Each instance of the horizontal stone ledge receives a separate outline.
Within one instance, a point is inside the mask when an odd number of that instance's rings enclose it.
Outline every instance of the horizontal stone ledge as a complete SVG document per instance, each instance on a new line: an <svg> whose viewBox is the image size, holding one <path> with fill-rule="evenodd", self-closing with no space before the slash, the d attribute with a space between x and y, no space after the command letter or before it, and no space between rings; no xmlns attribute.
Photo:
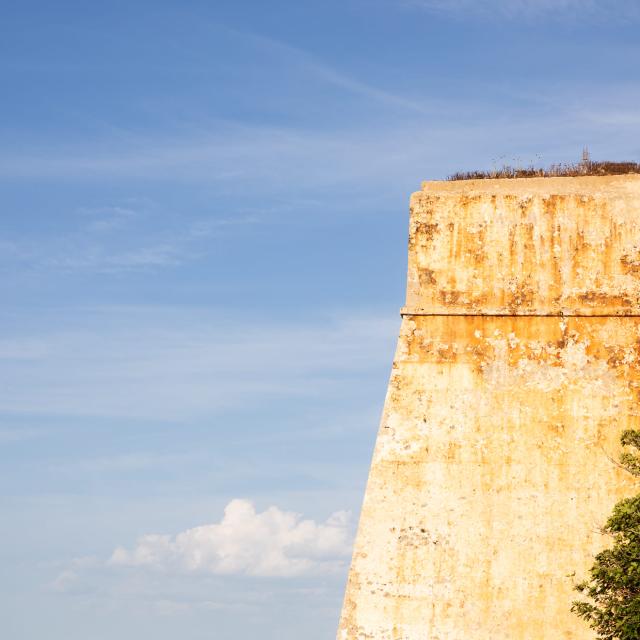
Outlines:
<svg viewBox="0 0 640 640"><path fill-rule="evenodd" d="M512 312L498 311L458 312L455 311L445 312L426 309L418 309L406 307L400 309L400 317L413 316L463 317L546 317L569 318L575 317L596 318L640 318L640 313L630 313L622 310L618 313L592 313L587 310L583 312L569 311L565 312L561 311L553 312L516 311Z"/></svg>

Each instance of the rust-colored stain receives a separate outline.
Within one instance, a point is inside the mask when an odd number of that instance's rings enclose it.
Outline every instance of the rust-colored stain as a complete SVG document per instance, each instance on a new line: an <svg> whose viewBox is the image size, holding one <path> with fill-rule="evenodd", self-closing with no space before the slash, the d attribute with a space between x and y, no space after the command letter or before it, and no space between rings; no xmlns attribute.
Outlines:
<svg viewBox="0 0 640 640"><path fill-rule="evenodd" d="M574 594L570 574L584 575L594 554L607 543L597 531L618 499L633 490L631 480L610 460L618 454L621 430L640 427L640 176L429 182L411 200L407 301L370 473L337 640L515 640L592 639L596 636L569 611Z"/></svg>

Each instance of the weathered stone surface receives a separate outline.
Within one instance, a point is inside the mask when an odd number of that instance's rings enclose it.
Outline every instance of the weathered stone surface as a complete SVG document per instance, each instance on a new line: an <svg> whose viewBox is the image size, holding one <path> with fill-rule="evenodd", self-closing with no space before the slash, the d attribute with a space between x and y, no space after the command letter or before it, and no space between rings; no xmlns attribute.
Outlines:
<svg viewBox="0 0 640 640"><path fill-rule="evenodd" d="M618 436L624 428L638 427L640 407L640 309L639 262L640 234L640 176L506 180L427 185L412 197L407 303L364 502L338 635L338 640L521 640L590 639L596 636L569 609L573 597L571 572L585 573L595 552L608 542L597 532L616 501L633 490L631 479L611 461L619 454Z"/></svg>
<svg viewBox="0 0 640 640"><path fill-rule="evenodd" d="M411 201L407 310L426 313L543 314L616 315L640 312L640 175L603 177L512 179L424 183L422 191L413 194Z"/></svg>

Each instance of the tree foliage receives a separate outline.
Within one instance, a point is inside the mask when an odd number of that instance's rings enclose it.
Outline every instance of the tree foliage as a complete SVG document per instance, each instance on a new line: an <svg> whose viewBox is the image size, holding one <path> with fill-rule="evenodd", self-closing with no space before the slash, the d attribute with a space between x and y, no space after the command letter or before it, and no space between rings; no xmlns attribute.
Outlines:
<svg viewBox="0 0 640 640"><path fill-rule="evenodd" d="M590 578L574 587L588 600L573 602L572 611L588 622L602 640L638 640L640 636L640 495L617 502L602 531L612 537L612 546L598 554L589 572ZM626 450L620 457L620 465L635 477L640 477L640 430L626 430L621 437L621 443L635 451Z"/></svg>

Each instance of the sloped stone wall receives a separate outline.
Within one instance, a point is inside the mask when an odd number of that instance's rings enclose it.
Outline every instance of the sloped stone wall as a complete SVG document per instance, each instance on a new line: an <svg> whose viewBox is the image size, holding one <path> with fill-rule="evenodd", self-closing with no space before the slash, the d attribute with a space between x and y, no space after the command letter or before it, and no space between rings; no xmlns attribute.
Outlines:
<svg viewBox="0 0 640 640"><path fill-rule="evenodd" d="M632 480L611 461L619 454L618 438L622 429L639 426L640 400L640 176L429 182L411 200L407 301L380 428L370 472L337 640L542 640L595 638L594 634L570 612L574 571L583 576L594 555L607 542L598 531L616 501L633 490Z"/></svg>

